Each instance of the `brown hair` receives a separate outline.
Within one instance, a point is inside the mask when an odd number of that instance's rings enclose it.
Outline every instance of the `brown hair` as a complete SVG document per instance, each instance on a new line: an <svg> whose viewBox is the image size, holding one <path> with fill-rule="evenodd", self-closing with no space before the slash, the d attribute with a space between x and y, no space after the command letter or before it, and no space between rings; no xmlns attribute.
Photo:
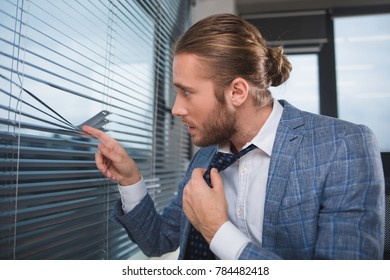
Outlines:
<svg viewBox="0 0 390 280"><path fill-rule="evenodd" d="M257 105L262 106L267 104L272 101L272 97L268 90L269 86L278 86L287 80L292 67L281 47L267 47L267 43L258 30L251 24L245 20L237 16L229 14L219 14L210 16L196 23L176 41L173 50L173 55L184 53L194 54L200 57L205 63L207 77L213 80L216 85L223 88L230 85L233 80L238 77L244 78L251 86L251 92Z"/></svg>

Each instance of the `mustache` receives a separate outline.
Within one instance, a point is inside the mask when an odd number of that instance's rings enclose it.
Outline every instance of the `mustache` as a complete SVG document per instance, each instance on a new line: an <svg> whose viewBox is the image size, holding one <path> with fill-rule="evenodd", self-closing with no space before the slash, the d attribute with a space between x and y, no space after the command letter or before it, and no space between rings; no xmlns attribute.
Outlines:
<svg viewBox="0 0 390 280"><path fill-rule="evenodd" d="M180 118L183 125L188 127L192 127L193 125L190 124L192 123L188 121L183 117Z"/></svg>

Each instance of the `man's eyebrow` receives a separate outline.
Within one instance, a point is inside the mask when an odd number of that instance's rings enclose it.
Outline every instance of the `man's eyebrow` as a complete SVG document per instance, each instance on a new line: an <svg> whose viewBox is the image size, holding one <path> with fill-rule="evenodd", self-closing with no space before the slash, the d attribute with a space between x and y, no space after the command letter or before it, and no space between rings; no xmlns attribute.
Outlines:
<svg viewBox="0 0 390 280"><path fill-rule="evenodd" d="M174 86L178 88L183 90L194 91L194 89L192 88L179 83L175 83L174 81L173 85L174 83Z"/></svg>

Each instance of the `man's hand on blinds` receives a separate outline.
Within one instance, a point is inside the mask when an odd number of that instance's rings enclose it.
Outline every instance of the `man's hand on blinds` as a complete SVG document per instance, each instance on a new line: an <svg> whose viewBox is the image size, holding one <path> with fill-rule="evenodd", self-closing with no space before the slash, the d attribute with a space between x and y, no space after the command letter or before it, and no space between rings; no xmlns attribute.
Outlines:
<svg viewBox="0 0 390 280"><path fill-rule="evenodd" d="M141 173L140 173L136 164L119 142L115 140L102 131L90 126L85 125L81 127L84 132L100 140L98 147L98 151L95 155L95 160L97 168L101 171L103 175L112 180L118 181L119 184L123 186L132 185L140 181L142 177Z"/></svg>

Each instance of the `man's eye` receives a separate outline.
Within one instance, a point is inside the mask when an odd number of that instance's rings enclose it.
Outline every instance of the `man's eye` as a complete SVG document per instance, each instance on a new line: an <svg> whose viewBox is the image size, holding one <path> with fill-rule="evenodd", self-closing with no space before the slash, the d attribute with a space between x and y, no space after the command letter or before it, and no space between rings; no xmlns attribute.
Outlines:
<svg viewBox="0 0 390 280"><path fill-rule="evenodd" d="M183 92L185 96L189 96L190 92L189 90L183 90Z"/></svg>

